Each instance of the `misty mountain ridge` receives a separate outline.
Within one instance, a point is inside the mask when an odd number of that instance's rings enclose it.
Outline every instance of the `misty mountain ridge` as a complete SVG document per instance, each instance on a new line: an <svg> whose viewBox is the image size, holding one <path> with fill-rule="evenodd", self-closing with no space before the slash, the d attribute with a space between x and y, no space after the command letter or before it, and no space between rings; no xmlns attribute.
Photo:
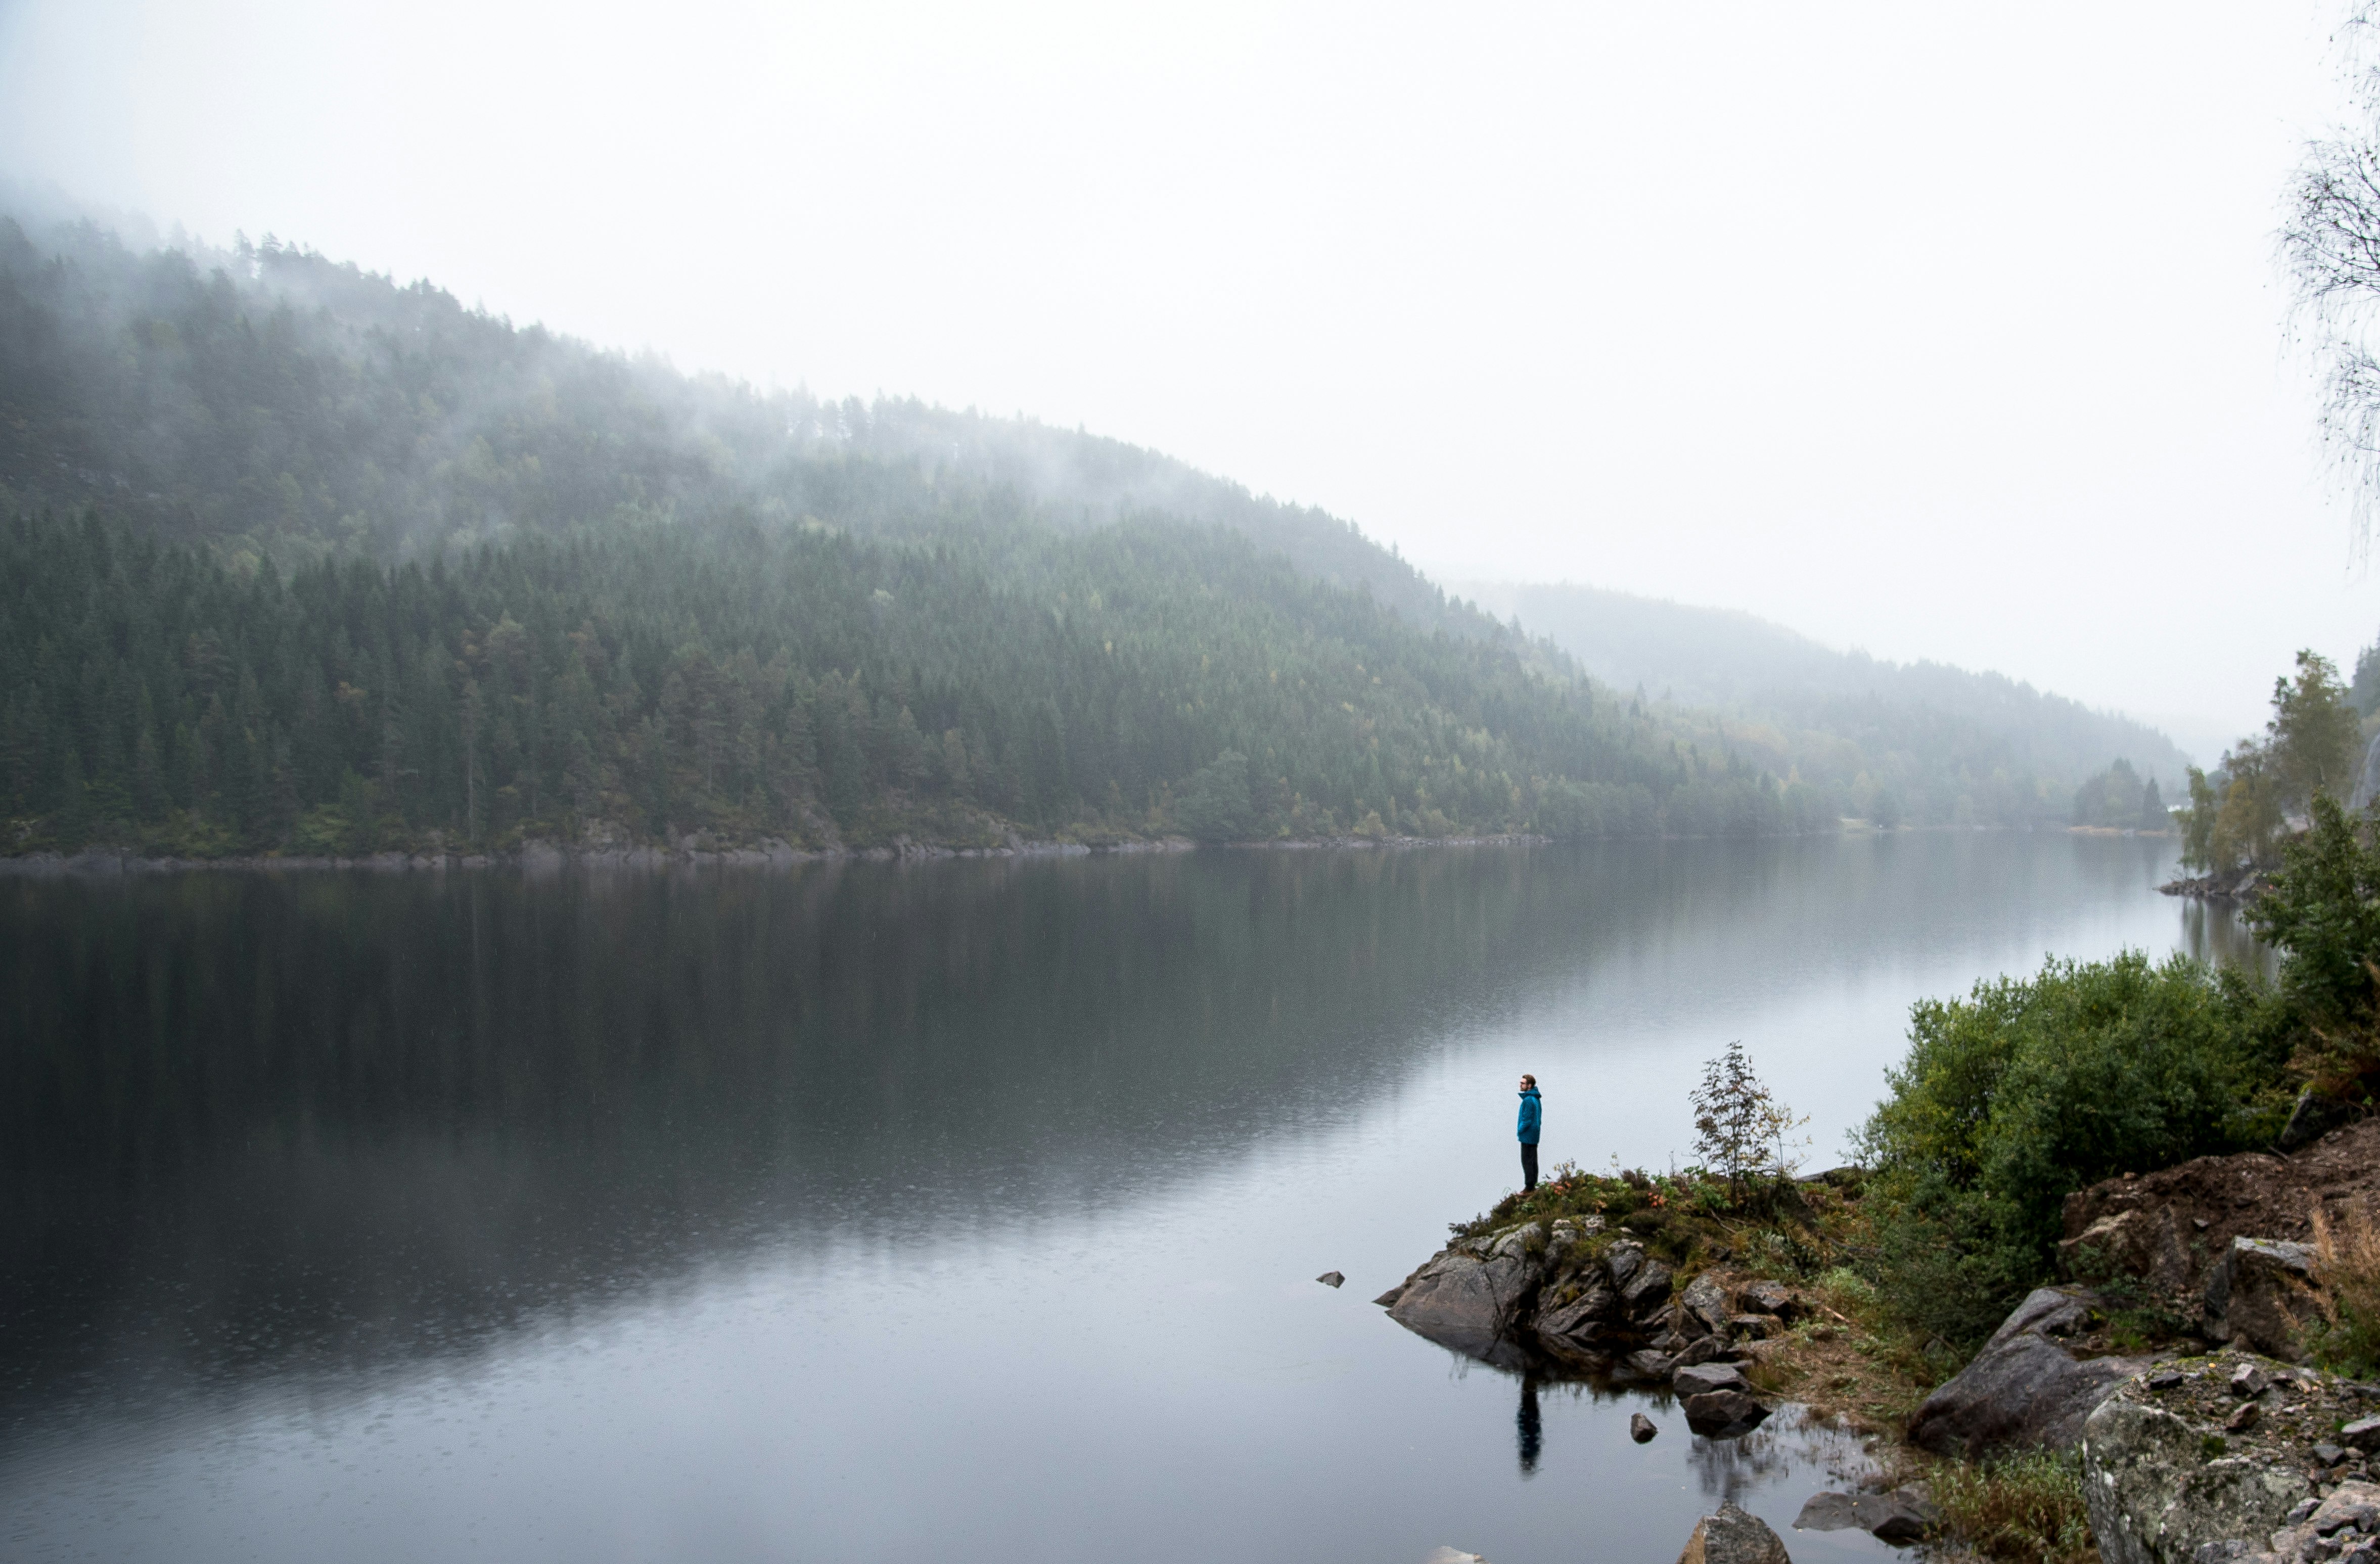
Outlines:
<svg viewBox="0 0 2380 1564"><path fill-rule="evenodd" d="M1755 743L1747 722L1777 731L1762 746L1789 758L1810 743L1789 738L1791 734L1866 734L1875 742L1906 742L1914 715L1964 723L2006 743L2018 764L2076 784L2120 758L2172 796L2182 793L2189 759L2166 734L2120 713L2101 711L1996 673L1970 671L1926 661L1898 664L1858 650L1838 651L1797 632L1743 611L1694 606L1590 586L1465 582L1457 587L1477 605L1554 641L1594 679L1663 704L1737 719L1731 737Z"/></svg>
<svg viewBox="0 0 2380 1564"><path fill-rule="evenodd" d="M962 509L1078 531L1148 512L1242 531L1318 578L1366 590L1424 627L1496 634L1347 521L1264 497L1160 454L1100 436L895 398L824 400L799 390L760 391L721 375L681 373L655 356L630 356L472 309L426 281L408 285L272 240L223 251L160 248L137 256L95 224L64 224L34 236L11 219L0 226L0 299L11 329L0 357L0 400L17 413L0 430L0 508L103 504L168 535L298 554L329 543L399 558L492 542L626 510L694 518L741 504L771 524L819 518L897 535ZM884 469L905 469L932 499L922 508L908 481L885 481ZM225 432L243 438L237 455L216 445Z"/></svg>
<svg viewBox="0 0 2380 1564"><path fill-rule="evenodd" d="M15 512L18 590L0 651L0 749L22 844L114 831L198 852L302 844L346 853L440 834L478 843L583 830L817 843L993 840L1020 829L1079 840L1535 830L1557 836L1829 830L1843 814L1922 824L2025 825L2065 818L2076 782L2119 756L2162 770L2146 731L1989 676L1900 670L1891 689L1849 687L1823 653L1802 684L1724 682L1761 650L1700 624L1528 588L1520 629L1448 594L1352 526L1112 439L896 399L832 401L688 373L463 308L451 295L277 244L136 252L89 223L40 230L0 219L0 516ZM1706 708L1631 700L1634 669L1704 680L1720 697ZM91 513L82 534L34 519ZM1601 690L1579 673L1617 654Z"/></svg>

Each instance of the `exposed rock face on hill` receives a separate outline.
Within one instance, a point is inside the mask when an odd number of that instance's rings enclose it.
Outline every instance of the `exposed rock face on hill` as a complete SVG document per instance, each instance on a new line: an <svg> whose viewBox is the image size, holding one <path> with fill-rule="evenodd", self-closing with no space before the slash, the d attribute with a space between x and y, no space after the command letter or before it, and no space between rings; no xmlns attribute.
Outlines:
<svg viewBox="0 0 2380 1564"><path fill-rule="evenodd" d="M2107 1181L2067 1198L2059 1262L2068 1274L2088 1281L2124 1275L2143 1283L2151 1299L2215 1341L2235 1341L2279 1358L2303 1360L2306 1328L2317 1315L2310 1243L2313 1212L2321 1208L2336 1222L2365 1210L2380 1212L2380 1120L2364 1120L2331 1133L2295 1155L2254 1153L2203 1158L2147 1175Z"/></svg>
<svg viewBox="0 0 2380 1564"><path fill-rule="evenodd" d="M2233 1559L2290 1564L2344 1558L2368 1564L2380 1558L2380 1486L2372 1484L2367 1454L2380 1443L2380 1389L2244 1352L2175 1360L2122 1384L2087 1419L2082 1448L2086 1503L2102 1558L2109 1564L2184 1564Z"/></svg>

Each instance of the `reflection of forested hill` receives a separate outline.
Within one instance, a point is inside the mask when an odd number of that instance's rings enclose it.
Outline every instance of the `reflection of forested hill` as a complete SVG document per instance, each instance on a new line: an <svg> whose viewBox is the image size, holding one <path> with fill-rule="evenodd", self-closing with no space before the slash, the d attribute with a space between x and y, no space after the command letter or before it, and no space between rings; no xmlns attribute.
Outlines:
<svg viewBox="0 0 2380 1564"><path fill-rule="evenodd" d="M1627 915L1599 881L1516 849L1368 855L1287 853L811 867L790 872L156 877L126 881L0 879L0 985L23 998L0 1065L0 1410L54 1394L97 1355L156 1356L190 1374L458 1348L524 1315L733 1254L787 1230L896 1234L926 1223L1028 1210L1052 1192L1169 1177L1305 1117L1340 1111L1400 1077L1455 1014L1504 1005L1560 967L1583 929Z"/></svg>
<svg viewBox="0 0 2380 1564"><path fill-rule="evenodd" d="M1905 816L1922 823L2026 818L2063 821L2076 786L2120 758L2175 795L2188 762L2170 740L2152 728L2006 678L1926 662L1898 664L1830 649L1788 629L1739 612L1694 607L1587 587L1494 585L1470 588L1479 604L1553 640L1598 681L1645 697L1674 723L1714 734L1723 725L1727 745L1767 767L1845 791L1863 816L1888 791Z"/></svg>

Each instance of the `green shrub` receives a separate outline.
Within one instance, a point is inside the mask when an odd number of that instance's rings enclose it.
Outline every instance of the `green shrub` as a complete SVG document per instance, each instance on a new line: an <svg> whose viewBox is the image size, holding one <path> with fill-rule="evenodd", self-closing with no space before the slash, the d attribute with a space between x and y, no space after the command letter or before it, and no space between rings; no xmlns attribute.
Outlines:
<svg viewBox="0 0 2380 1564"><path fill-rule="evenodd" d="M1891 1093L1863 1131L1863 1153L1876 1174L1877 1271L1888 1305L1912 1324L1958 1342L1985 1335L2025 1290L2049 1274L2064 1195L2101 1178L2268 1141L2286 1108L2280 1049L2268 1042L2265 997L2240 978L2179 956L2157 964L2137 951L2098 964L2052 960L2034 978L1980 982L1965 1000L1920 1001L1912 1010L1910 1055L1888 1077Z"/></svg>

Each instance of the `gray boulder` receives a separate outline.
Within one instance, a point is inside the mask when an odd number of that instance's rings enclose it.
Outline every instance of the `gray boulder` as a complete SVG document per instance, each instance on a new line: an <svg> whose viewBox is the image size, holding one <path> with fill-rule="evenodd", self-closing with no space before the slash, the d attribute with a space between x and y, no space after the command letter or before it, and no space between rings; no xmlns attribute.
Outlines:
<svg viewBox="0 0 2380 1564"><path fill-rule="evenodd" d="M1460 1351L1480 1356L1505 1334L1515 1315L1536 1289L1539 1273L1525 1254L1510 1252L1483 1258L1451 1249L1427 1263L1400 1290L1390 1308L1390 1316L1412 1330Z"/></svg>
<svg viewBox="0 0 2380 1564"><path fill-rule="evenodd" d="M1622 1368L1630 1376L1647 1382L1659 1382L1669 1378L1674 1362L1670 1355L1652 1349L1646 1349L1629 1353L1621 1362Z"/></svg>
<svg viewBox="0 0 2380 1564"><path fill-rule="evenodd" d="M1856 1523L1884 1542L1899 1545L1915 1543L1929 1535L1940 1523L1940 1513L1922 1485L1909 1485L1888 1493L1860 1496L1855 1504Z"/></svg>
<svg viewBox="0 0 2380 1564"><path fill-rule="evenodd" d="M1750 1390L1750 1386L1736 1364L1730 1363L1705 1363L1677 1367L1672 1374L1672 1386L1678 1395L1687 1397L1720 1390Z"/></svg>
<svg viewBox="0 0 2380 1564"><path fill-rule="evenodd" d="M2081 1439L2084 1420L2128 1378L2147 1365L2144 1359L2116 1357L2079 1361L2051 1338L2074 1332L2082 1325L2096 1296L2077 1289L2043 1288L2029 1295L1962 1371L1931 1393L1912 1416L1907 1433L1911 1442L1937 1454L1971 1457L1998 1447L2071 1448Z"/></svg>
<svg viewBox="0 0 2380 1564"><path fill-rule="evenodd" d="M1732 1311L1724 1290L1707 1274L1698 1277L1679 1294L1681 1329L1693 1336L1715 1332L1724 1335L1728 1330Z"/></svg>
<svg viewBox="0 0 2380 1564"><path fill-rule="evenodd" d="M1831 1531L1855 1528L1870 1532L1886 1542L1903 1544L1921 1540L1939 1525L1939 1513L1922 1485L1910 1485L1888 1493L1853 1495L1824 1491L1808 1499L1793 1523L1796 1530Z"/></svg>
<svg viewBox="0 0 2380 1564"><path fill-rule="evenodd" d="M1799 1310L1798 1302L1789 1288L1779 1282L1762 1280L1750 1283L1742 1290L1740 1297L1745 1312L1773 1315L1782 1320L1790 1320Z"/></svg>
<svg viewBox="0 0 2380 1564"><path fill-rule="evenodd" d="M1831 1531L1851 1529L1859 1525L1856 1497L1849 1494L1828 1491L1814 1495L1806 1501L1793 1522L1795 1530Z"/></svg>
<svg viewBox="0 0 2380 1564"><path fill-rule="evenodd" d="M1632 1440L1639 1444L1647 1443L1657 1437L1659 1428L1646 1415L1640 1412L1632 1413L1629 1425Z"/></svg>
<svg viewBox="0 0 2380 1564"><path fill-rule="evenodd" d="M2306 1330L2322 1316L2313 1276L2313 1251L2303 1243L2236 1236L2221 1260L2209 1270L2204 1292L2205 1328L2210 1338L2237 1343L2270 1357L2301 1363L2307 1357Z"/></svg>
<svg viewBox="0 0 2380 1564"><path fill-rule="evenodd" d="M1636 1267L1626 1284L1620 1289L1621 1303L1631 1317L1645 1322L1670 1299L1674 1272L1669 1266L1659 1260L1647 1258Z"/></svg>
<svg viewBox="0 0 2380 1564"><path fill-rule="evenodd" d="M1729 1356L1730 1347L1726 1338L1714 1334L1699 1337L1682 1348L1677 1357L1678 1365L1682 1366L1709 1363Z"/></svg>
<svg viewBox="0 0 2380 1564"><path fill-rule="evenodd" d="M1689 1539L1677 1564L1791 1564L1790 1556L1779 1536L1765 1522L1730 1502L1724 1503L1718 1513L1701 1519Z"/></svg>
<svg viewBox="0 0 2380 1564"><path fill-rule="evenodd" d="M2145 1388L2108 1397L2087 1416L2081 1444L2086 1506L2104 1564L2193 1564L2198 1558L2238 1558L2263 1551L2311 1489L2302 1473L2246 1456L2210 1455L2204 1430L2147 1400Z"/></svg>
<svg viewBox="0 0 2380 1564"><path fill-rule="evenodd" d="M1583 1291L1567 1302L1541 1307L1532 1320L1532 1328L1540 1338L1557 1345L1565 1341L1583 1344L1595 1339L1617 1318L1619 1303L1617 1293L1598 1277L1591 1279Z"/></svg>

